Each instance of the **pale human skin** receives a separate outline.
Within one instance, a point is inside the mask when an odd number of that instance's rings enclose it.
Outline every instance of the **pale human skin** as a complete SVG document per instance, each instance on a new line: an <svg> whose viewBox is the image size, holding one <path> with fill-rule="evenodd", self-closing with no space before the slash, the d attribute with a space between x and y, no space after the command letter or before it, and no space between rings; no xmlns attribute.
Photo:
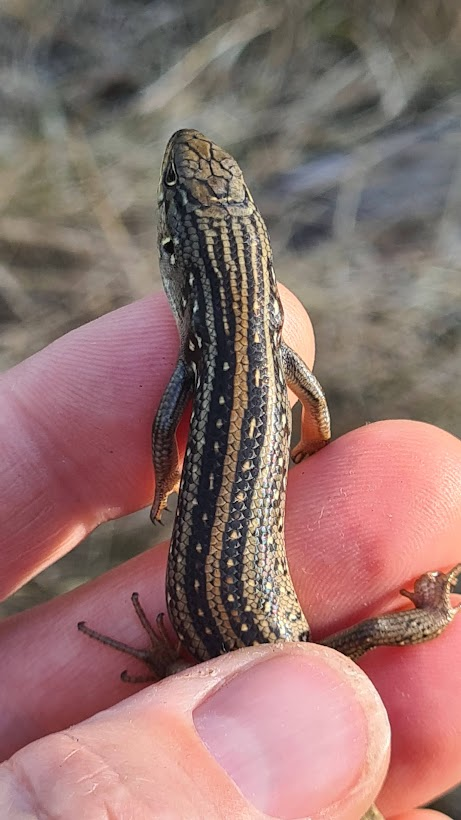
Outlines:
<svg viewBox="0 0 461 820"><path fill-rule="evenodd" d="M79 818L134 817L240 818L324 816L356 820L376 798L385 816L405 820L441 817L437 812L412 809L455 784L461 777L461 616L437 640L423 646L375 651L361 663L384 700L392 727L392 762L386 778L390 742L386 712L374 688L358 667L331 650L313 645L269 646L235 652L141 690L119 681L120 671L142 672L135 662L77 633L79 620L138 647L146 643L128 600L135 589L151 617L165 610L164 580L167 545L160 546L70 594L0 624L0 652L3 681L0 704L0 817ZM1 592L2 598L74 546L100 523L150 505L153 483L149 444L152 418L177 355L176 331L164 297L158 295L121 309L73 332L0 378ZM295 584L316 638L368 616L403 604L396 592L426 570L449 568L461 559L461 443L441 430L414 422L389 420L351 432L291 471L289 484L286 532L288 554ZM312 330L298 301L283 289L286 316L285 339L312 365L314 348ZM188 421L183 422L180 439L183 448Z"/></svg>

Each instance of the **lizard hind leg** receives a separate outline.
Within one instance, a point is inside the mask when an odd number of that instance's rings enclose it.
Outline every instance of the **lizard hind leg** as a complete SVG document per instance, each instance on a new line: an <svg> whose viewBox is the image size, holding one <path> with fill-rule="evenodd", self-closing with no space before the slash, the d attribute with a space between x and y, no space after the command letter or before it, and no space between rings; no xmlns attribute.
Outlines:
<svg viewBox="0 0 461 820"><path fill-rule="evenodd" d="M129 655L143 662L149 670L148 674L132 676L125 671L121 673L121 678L124 682L133 683L144 683L158 681L191 665L180 657L181 645L179 641L173 644L165 628L163 612L157 615L155 626L151 623L139 601L139 596L136 592L130 597L137 616L142 626L149 638L149 647L145 649L138 649L92 629L84 622L79 622L77 628L85 635L118 651Z"/></svg>
<svg viewBox="0 0 461 820"><path fill-rule="evenodd" d="M337 650L354 660L358 659L366 652L379 646L397 646L412 645L432 640L442 633L453 620L461 608L461 603L453 607L450 600L452 589L461 573L461 563L447 573L437 571L425 573L416 580L413 591L401 590L402 595L410 599L415 606L414 609L389 613L362 621L327 638L321 643Z"/></svg>

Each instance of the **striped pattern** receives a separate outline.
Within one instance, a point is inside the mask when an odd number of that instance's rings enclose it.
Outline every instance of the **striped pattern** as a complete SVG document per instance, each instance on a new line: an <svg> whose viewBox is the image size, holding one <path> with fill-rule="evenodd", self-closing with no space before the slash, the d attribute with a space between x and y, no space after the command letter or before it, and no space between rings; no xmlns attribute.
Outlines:
<svg viewBox="0 0 461 820"><path fill-rule="evenodd" d="M173 136L166 150L160 186L160 214L159 247L163 280L177 321L181 339L180 358L194 383L192 416L167 570L167 600L169 614L180 641L199 660L244 646L279 640L308 640L309 630L296 595L287 565L284 540L284 516L291 419L282 354L283 314L273 269L271 249L265 225L246 186L236 161L196 131L182 131ZM159 488L152 515L157 518L170 488L162 476L157 428L166 427L161 413L154 425L154 459ZM330 432L318 434L323 445Z"/></svg>

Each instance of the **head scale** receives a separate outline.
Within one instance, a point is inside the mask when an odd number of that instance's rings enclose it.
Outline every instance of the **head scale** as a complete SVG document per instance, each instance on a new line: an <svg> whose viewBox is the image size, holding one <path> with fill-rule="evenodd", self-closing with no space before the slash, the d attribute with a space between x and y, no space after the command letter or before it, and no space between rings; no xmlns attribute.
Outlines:
<svg viewBox="0 0 461 820"><path fill-rule="evenodd" d="M192 129L182 129L173 134L168 143L163 160L160 182L159 200L168 206L168 202L179 195L182 206L194 210L204 208L238 206L245 205L251 197L244 181L240 167L232 156L200 133Z"/></svg>
<svg viewBox="0 0 461 820"><path fill-rule="evenodd" d="M192 129L183 129L173 134L168 143L163 160L159 186L159 220L158 241L162 279L182 336L188 321L186 314L190 309L195 297L192 291L199 286L201 277L217 279L215 261L208 254L216 241L217 245L216 253L222 258L222 238L235 236L235 225L244 225L247 232L253 230L254 242L260 242L259 232L265 232L265 228L248 226L250 214L260 218L239 166L233 157L202 134ZM230 287L229 271L222 268L224 287Z"/></svg>

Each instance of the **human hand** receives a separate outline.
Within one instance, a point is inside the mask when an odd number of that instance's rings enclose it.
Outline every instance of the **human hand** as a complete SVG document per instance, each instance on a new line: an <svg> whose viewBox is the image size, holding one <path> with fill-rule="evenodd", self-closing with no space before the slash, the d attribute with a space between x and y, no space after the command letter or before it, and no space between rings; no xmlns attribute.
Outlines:
<svg viewBox="0 0 461 820"><path fill-rule="evenodd" d="M358 818L372 802L385 775L389 749L388 721L373 688L357 666L328 649L312 645L265 646L232 653L146 688L106 712L95 714L137 691L118 680L124 657L77 633L79 619L132 645L145 642L128 600L135 589L152 617L164 610L165 544L73 592L1 623L0 640L4 686L0 714L1 758L17 753L0 771L0 816L21 817L25 810L62 817L262 817L261 813L283 817ZM152 497L152 472L149 449L151 421L176 357L175 328L163 297L156 295L78 329L1 377L0 410L2 529L0 536L2 598L71 548L100 523L148 505ZM293 579L316 639L370 615L401 605L395 591L426 570L449 567L458 561L461 514L461 444L441 430L411 422L384 422L354 431L292 470L289 483L286 534ZM392 723L392 765L378 802L386 815L413 820L437 814L409 809L455 784L461 773L461 710L454 707L461 685L461 617L435 642L415 647L376 650L362 664L380 692ZM311 363L314 341L299 303L284 292L287 341ZM187 425L179 433L184 446Z"/></svg>

